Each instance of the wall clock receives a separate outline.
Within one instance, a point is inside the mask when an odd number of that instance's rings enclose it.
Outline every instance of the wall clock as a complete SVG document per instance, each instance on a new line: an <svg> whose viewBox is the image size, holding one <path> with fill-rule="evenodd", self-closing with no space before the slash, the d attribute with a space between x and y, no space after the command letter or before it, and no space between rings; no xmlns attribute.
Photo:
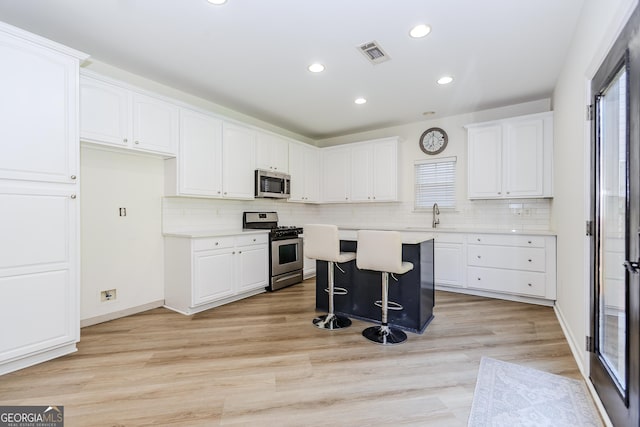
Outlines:
<svg viewBox="0 0 640 427"><path fill-rule="evenodd" d="M446 132L442 129L437 127L433 127L426 130L421 136L419 142L420 149L425 153L431 155L439 154L446 148L448 141L448 136Z"/></svg>

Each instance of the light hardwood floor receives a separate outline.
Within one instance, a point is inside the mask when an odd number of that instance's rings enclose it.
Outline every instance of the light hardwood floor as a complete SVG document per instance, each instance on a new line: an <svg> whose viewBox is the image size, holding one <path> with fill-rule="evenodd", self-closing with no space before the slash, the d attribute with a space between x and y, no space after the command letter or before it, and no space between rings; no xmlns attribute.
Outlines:
<svg viewBox="0 0 640 427"><path fill-rule="evenodd" d="M202 425L339 426L466 426L481 356L489 356L577 379L581 378L552 308L443 292L436 292L435 318L423 335L410 334L407 343L386 347L367 342L360 333L369 323L357 321L348 329L337 331L318 330L310 323L315 314L314 279L273 293L267 293L188 317L162 308L82 329L78 353L0 377L0 405L64 405L66 426Z"/></svg>

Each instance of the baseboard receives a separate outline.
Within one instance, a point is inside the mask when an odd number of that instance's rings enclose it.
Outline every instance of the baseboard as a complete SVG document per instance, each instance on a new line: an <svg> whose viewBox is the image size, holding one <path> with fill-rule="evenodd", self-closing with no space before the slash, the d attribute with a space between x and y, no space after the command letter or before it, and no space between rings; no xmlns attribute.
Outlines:
<svg viewBox="0 0 640 427"><path fill-rule="evenodd" d="M164 304L164 300L159 300L153 302L138 306L110 313L81 320L80 324L81 328L109 321L139 313L163 306Z"/></svg>
<svg viewBox="0 0 640 427"><path fill-rule="evenodd" d="M583 351L581 345L570 332L568 328L561 310L555 304L554 310L564 335L568 343L573 356L585 381L587 387L602 418L607 427L614 427L589 377L589 371L588 366L585 365L585 361L581 355Z"/></svg>

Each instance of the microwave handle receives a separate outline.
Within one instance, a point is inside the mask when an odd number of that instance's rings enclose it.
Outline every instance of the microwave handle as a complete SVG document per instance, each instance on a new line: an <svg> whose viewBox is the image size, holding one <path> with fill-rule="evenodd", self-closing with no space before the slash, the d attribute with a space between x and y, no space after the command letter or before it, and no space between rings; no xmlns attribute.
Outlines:
<svg viewBox="0 0 640 427"><path fill-rule="evenodd" d="M284 194L290 194L290 179L286 179L285 177L284 183L285 181L284 190Z"/></svg>

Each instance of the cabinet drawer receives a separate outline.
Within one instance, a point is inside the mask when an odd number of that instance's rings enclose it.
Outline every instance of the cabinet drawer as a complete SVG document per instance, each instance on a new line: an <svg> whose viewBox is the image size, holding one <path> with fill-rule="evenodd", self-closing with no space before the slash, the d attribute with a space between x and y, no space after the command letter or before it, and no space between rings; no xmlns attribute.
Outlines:
<svg viewBox="0 0 640 427"><path fill-rule="evenodd" d="M437 232L433 235L435 243L450 243L463 244L465 235L462 233L453 233L441 232Z"/></svg>
<svg viewBox="0 0 640 427"><path fill-rule="evenodd" d="M196 251L217 249L234 247L235 238L231 236L226 237L213 237L201 238L193 239L193 250Z"/></svg>
<svg viewBox="0 0 640 427"><path fill-rule="evenodd" d="M266 244L268 241L268 236L265 232L265 234L260 234L240 235L236 237L236 246L243 246L259 244Z"/></svg>
<svg viewBox="0 0 640 427"><path fill-rule="evenodd" d="M545 250L540 248L527 248L513 247L468 245L467 264L471 266L505 268L505 269L534 271L545 272Z"/></svg>
<svg viewBox="0 0 640 427"><path fill-rule="evenodd" d="M545 297L546 282L544 273L528 272L487 268L469 267L467 271L467 286L470 288L491 291L517 294L538 297Z"/></svg>
<svg viewBox="0 0 640 427"><path fill-rule="evenodd" d="M468 244L487 245L518 246L521 247L534 247L545 248L545 238L541 236L511 235L476 234L468 234Z"/></svg>

